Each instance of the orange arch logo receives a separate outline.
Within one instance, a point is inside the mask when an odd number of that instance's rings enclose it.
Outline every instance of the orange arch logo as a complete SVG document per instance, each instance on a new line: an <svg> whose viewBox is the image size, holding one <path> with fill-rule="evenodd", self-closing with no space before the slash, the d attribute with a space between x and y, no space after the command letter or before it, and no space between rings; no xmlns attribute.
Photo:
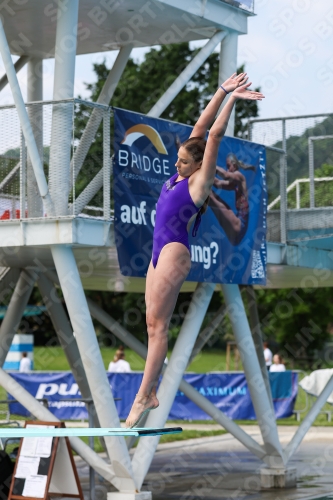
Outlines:
<svg viewBox="0 0 333 500"><path fill-rule="evenodd" d="M143 136L146 136L151 142L159 153L167 155L168 153L166 148L159 133L152 127L148 125L144 124L135 125L126 131L125 136L121 144L125 145L130 146L138 139Z"/></svg>

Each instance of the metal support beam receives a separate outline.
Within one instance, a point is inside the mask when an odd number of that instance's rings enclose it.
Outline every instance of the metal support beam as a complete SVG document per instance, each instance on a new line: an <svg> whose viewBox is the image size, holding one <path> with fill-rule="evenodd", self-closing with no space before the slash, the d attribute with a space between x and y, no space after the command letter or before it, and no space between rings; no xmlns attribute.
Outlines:
<svg viewBox="0 0 333 500"><path fill-rule="evenodd" d="M8 392L33 415L40 420L54 422L60 421L46 408L42 405L25 389L19 384L8 374L0 367L0 385ZM88 446L79 438L75 437L71 437L69 438L72 449L85 461L104 478L114 484L116 483L115 473L111 465L105 463L103 459Z"/></svg>
<svg viewBox="0 0 333 500"><path fill-rule="evenodd" d="M309 188L310 194L310 208L315 208L315 191L314 160L314 146L313 142L315 141L327 139L332 139L333 135L325 135L323 136L312 136L308 137L308 146L309 168L309 174L310 190Z"/></svg>
<svg viewBox="0 0 333 500"><path fill-rule="evenodd" d="M35 271L22 270L19 278L13 293L0 329L0 367L2 367L4 363L14 337L16 333L31 294L36 280L38 276Z"/></svg>
<svg viewBox="0 0 333 500"><path fill-rule="evenodd" d="M9 184L13 181L18 174L20 170L20 161L7 175L0 183L0 193L4 191Z"/></svg>
<svg viewBox="0 0 333 500"><path fill-rule="evenodd" d="M160 385L158 391L158 397L160 405L157 409L150 413L146 423L147 427L164 426L167 419L185 370L187 366L192 350L203 320L212 297L216 285L211 283L200 283L193 294L192 299L184 320L177 340ZM147 442L140 441L134 455L132 462L136 481L140 489L149 468L159 441L159 437L150 439L149 437Z"/></svg>
<svg viewBox="0 0 333 500"><path fill-rule="evenodd" d="M103 186L104 172L101 168L95 176L75 200L75 213L76 215L80 214L85 207L89 204L89 201L93 199L93 198L102 187ZM69 213L73 213L73 204L69 204ZM110 170L112 173L112 164Z"/></svg>
<svg viewBox="0 0 333 500"><path fill-rule="evenodd" d="M15 268L0 267L0 304L6 304L10 295L12 294L20 276L20 270Z"/></svg>
<svg viewBox="0 0 333 500"><path fill-rule="evenodd" d="M265 385L268 397L272 410L274 411L273 401L272 396L271 389L268 372L264 355L263 351L264 349L263 347L262 334L260 326L260 321L257 307L255 291L252 286L247 286L246 289L247 301L249 313L249 320L252 336L256 351L261 371Z"/></svg>
<svg viewBox="0 0 333 500"><path fill-rule="evenodd" d="M221 42L220 51L219 78L219 86L232 74L237 71L237 60L238 38L238 32L229 30ZM235 116L235 108L234 108L229 119L225 135L230 136L234 136Z"/></svg>
<svg viewBox="0 0 333 500"><path fill-rule="evenodd" d="M21 219L25 218L26 214L26 182L27 162L27 158L25 141L24 136L21 129L20 138L20 164L19 162L20 170L20 189L19 193L20 205L20 217ZM38 185L37 190L38 192Z"/></svg>
<svg viewBox="0 0 333 500"><path fill-rule="evenodd" d="M203 331L199 334L192 351L188 364L190 364L195 357L199 354L204 346L209 340L223 320L226 314L226 308L223 304L219 309L210 323Z"/></svg>
<svg viewBox="0 0 333 500"><path fill-rule="evenodd" d="M53 212L53 207L50 196L48 192L48 187L36 143L34 138L32 129L19 85L5 34L3 27L2 21L0 18L0 50L10 86L21 125L29 154L37 181L39 192L43 199L47 213L50 214Z"/></svg>
<svg viewBox="0 0 333 500"><path fill-rule="evenodd" d="M280 231L280 235L281 243L286 244L287 240L287 165L286 142L286 121L282 119L282 146L284 153L280 155Z"/></svg>
<svg viewBox="0 0 333 500"><path fill-rule="evenodd" d="M234 422L230 419L222 412L184 380L181 380L179 388L187 397L195 403L216 421L220 424L253 453L269 465L270 461L266 459L266 453L258 443ZM91 315L107 329L115 335L119 340L130 348L144 359L147 357L147 347L123 327L99 306L88 298L87 301ZM54 272L48 270L46 273L53 282L58 283L58 279ZM222 315L222 308L219 310Z"/></svg>
<svg viewBox="0 0 333 500"><path fill-rule="evenodd" d="M206 60L212 53L218 44L218 43L222 41L226 35L226 32L220 31L213 35L213 36L192 60L161 97L148 113L147 115L158 119L168 106L185 86Z"/></svg>
<svg viewBox="0 0 333 500"><path fill-rule="evenodd" d="M315 195L314 174L314 161L313 146L313 142L311 137L309 137L308 140L308 148L309 164L309 168L310 196L310 208L314 208L315 206Z"/></svg>
<svg viewBox="0 0 333 500"><path fill-rule="evenodd" d="M27 98L28 102L40 102L28 107L28 114L39 154L41 163L43 164L43 105L40 103L43 99L43 60L39 58L33 58L29 60L27 70ZM43 216L43 202L38 190L38 187L31 160L28 155L27 168L27 206L29 218Z"/></svg>
<svg viewBox="0 0 333 500"><path fill-rule="evenodd" d="M303 439L311 426L318 415L322 407L332 392L333 390L333 375L329 380L314 404L311 408L301 424L298 428L292 439L284 450L287 462L291 458L293 454L297 449Z"/></svg>
<svg viewBox="0 0 333 500"><path fill-rule="evenodd" d="M221 425L253 453L269 465L269 461L266 462L266 452L258 443L234 422L210 402L207 398L203 396L184 380L181 380L179 388L185 395L202 409L217 422ZM147 353L147 347L138 340L107 313L90 299L87 299L88 304L91 315L125 344L144 359L146 359Z"/></svg>
<svg viewBox="0 0 333 500"><path fill-rule="evenodd" d="M260 367L242 299L238 285L225 285L221 285L233 330L240 354L252 401L255 411L267 454L271 459L270 467L280 467L285 465L284 457L277 430L275 415L270 404Z"/></svg>
<svg viewBox="0 0 333 500"><path fill-rule="evenodd" d="M53 284L42 274L38 278L37 283L47 310L51 319L53 325L72 371L81 393L84 399L91 399L91 393L88 382L79 351L76 340L73 334L73 330L67 316L61 301Z"/></svg>
<svg viewBox="0 0 333 500"><path fill-rule="evenodd" d="M71 162L71 183L73 178L72 171L74 167L74 178L76 178L81 168L103 118L103 113L98 109L94 108L82 135L79 143L76 149ZM110 71L99 96L97 100L99 104L109 105L121 77L125 68L131 53L133 46L130 44L121 48L115 61Z"/></svg>
<svg viewBox="0 0 333 500"><path fill-rule="evenodd" d="M55 215L67 215L68 211L68 202L70 187L70 166L71 150L73 131L74 102L54 104L52 112L52 123L50 149L49 183L50 193L55 209ZM57 19L57 23L55 49L55 58L54 81L53 100L69 99L73 97L74 93L74 83L77 38L78 12L79 0L58 0L58 5L59 15Z"/></svg>
<svg viewBox="0 0 333 500"><path fill-rule="evenodd" d="M22 56L15 62L14 66L15 72L18 73L25 65L29 60L29 56ZM0 80L0 92L2 91L4 87L8 84L8 78L6 73Z"/></svg>
<svg viewBox="0 0 333 500"><path fill-rule="evenodd" d="M107 377L93 325L72 249L64 246L53 246L51 250L62 290L66 303L72 326L74 330L79 350L99 420L102 427L120 427L120 422ZM105 441L109 456L112 457L112 464L117 472L119 484L118 489L122 491L135 491L131 464L129 454L123 437L108 437Z"/></svg>

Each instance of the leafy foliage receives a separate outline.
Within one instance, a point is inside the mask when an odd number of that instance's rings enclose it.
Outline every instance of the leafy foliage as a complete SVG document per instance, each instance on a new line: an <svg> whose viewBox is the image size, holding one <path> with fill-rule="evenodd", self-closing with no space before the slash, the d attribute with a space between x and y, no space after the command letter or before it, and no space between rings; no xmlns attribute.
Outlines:
<svg viewBox="0 0 333 500"><path fill-rule="evenodd" d="M279 344L281 353L285 360L289 360L291 366L300 364L303 359L307 367L314 369L322 364L324 360L320 358L319 352L323 347L329 336L330 319L333 313L333 301L329 288L309 288L305 289L292 289L258 290L257 295L258 305L261 321L261 326L264 336L269 340ZM311 367L311 358L314 362Z"/></svg>
<svg viewBox="0 0 333 500"><path fill-rule="evenodd" d="M188 43L183 43L176 45L165 45L158 49L152 48L146 55L142 62L136 62L130 58L128 62L111 102L113 106L122 108L146 114L174 81L197 53L199 49L191 49ZM166 109L160 117L193 126L203 110L215 92L218 86L219 54L213 52L191 80ZM258 105L256 101L247 102L240 99L236 106L236 114L235 135L242 137L246 134L245 119L258 116ZM97 78L96 82L86 85L87 90L91 91L91 100L96 101L103 87L109 72L105 62L93 64ZM238 68L238 72L244 72L244 64Z"/></svg>

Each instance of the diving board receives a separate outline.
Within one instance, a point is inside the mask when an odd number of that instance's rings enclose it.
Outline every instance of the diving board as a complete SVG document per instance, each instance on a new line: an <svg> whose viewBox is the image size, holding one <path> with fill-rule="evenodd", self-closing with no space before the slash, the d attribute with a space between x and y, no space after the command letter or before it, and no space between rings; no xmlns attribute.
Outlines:
<svg viewBox="0 0 333 500"><path fill-rule="evenodd" d="M40 428L0 428L0 439L11 438L45 437L97 437L120 436L132 436L137 437L162 435L171 434L177 434L182 432L182 427L158 428L44 428L46 429ZM51 421L49 425L52 425Z"/></svg>

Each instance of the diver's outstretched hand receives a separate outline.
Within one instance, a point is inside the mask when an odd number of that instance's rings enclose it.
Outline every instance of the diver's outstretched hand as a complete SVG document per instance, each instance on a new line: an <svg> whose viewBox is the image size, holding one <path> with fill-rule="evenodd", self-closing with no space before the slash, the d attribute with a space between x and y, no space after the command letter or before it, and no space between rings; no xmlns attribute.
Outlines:
<svg viewBox="0 0 333 500"><path fill-rule="evenodd" d="M233 93L233 97L237 99L254 100L261 100L265 97L262 93L254 91L248 90L248 87L253 83L251 82L244 84L235 89Z"/></svg>
<svg viewBox="0 0 333 500"><path fill-rule="evenodd" d="M245 84L248 79L247 74L248 73L241 73L238 75L234 73L222 84L223 88L229 92L232 92L240 86Z"/></svg>

